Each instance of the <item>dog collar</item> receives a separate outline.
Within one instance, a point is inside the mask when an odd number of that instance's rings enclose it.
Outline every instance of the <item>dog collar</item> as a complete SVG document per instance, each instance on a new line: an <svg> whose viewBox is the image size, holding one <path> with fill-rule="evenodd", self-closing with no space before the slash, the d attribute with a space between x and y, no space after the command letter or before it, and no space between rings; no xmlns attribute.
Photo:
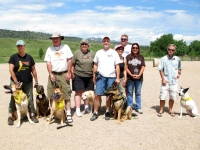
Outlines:
<svg viewBox="0 0 200 150"><path fill-rule="evenodd" d="M19 94L15 96L13 96L15 101L17 104L21 104L21 98L23 93L21 89L19 93Z"/></svg>
<svg viewBox="0 0 200 150"><path fill-rule="evenodd" d="M190 96L185 99L181 99L184 101L188 101L191 100L191 97Z"/></svg>
<svg viewBox="0 0 200 150"><path fill-rule="evenodd" d="M55 104L56 108L60 110L60 111L64 108L65 104L65 103L64 99L62 99L60 100L55 102Z"/></svg>

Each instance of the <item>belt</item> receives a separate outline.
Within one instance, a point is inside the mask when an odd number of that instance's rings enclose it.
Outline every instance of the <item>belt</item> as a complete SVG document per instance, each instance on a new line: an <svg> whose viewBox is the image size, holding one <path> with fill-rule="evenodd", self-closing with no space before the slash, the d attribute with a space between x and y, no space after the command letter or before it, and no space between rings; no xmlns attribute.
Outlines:
<svg viewBox="0 0 200 150"><path fill-rule="evenodd" d="M52 71L53 74L60 75L64 73L67 73L67 69L66 71L58 72Z"/></svg>

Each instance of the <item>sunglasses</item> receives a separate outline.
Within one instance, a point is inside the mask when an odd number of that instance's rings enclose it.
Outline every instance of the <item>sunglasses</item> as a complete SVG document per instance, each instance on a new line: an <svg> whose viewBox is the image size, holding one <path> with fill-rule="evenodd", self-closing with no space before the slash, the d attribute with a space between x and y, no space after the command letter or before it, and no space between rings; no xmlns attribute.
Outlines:
<svg viewBox="0 0 200 150"><path fill-rule="evenodd" d="M121 37L121 41L126 41L128 39L122 38Z"/></svg>
<svg viewBox="0 0 200 150"><path fill-rule="evenodd" d="M132 47L132 49L138 49L138 47Z"/></svg>
<svg viewBox="0 0 200 150"><path fill-rule="evenodd" d="M168 51L170 51L174 52L176 50L168 48Z"/></svg>
<svg viewBox="0 0 200 150"><path fill-rule="evenodd" d="M89 44L83 43L80 45L87 45Z"/></svg>
<svg viewBox="0 0 200 150"><path fill-rule="evenodd" d="M119 48L118 50L117 48L117 51L121 50L124 51L124 49L123 48Z"/></svg>

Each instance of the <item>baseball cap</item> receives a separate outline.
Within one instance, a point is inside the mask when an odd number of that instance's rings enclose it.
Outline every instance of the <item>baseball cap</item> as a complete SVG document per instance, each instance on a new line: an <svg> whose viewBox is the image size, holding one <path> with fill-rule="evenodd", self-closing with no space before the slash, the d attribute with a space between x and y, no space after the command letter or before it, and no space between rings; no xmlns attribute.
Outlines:
<svg viewBox="0 0 200 150"><path fill-rule="evenodd" d="M120 44L118 45L116 45L114 49L116 50L121 47L124 49L124 46Z"/></svg>
<svg viewBox="0 0 200 150"><path fill-rule="evenodd" d="M110 42L110 38L107 36L105 36L104 38L103 36L102 43L104 39L108 39Z"/></svg>
<svg viewBox="0 0 200 150"><path fill-rule="evenodd" d="M18 40L16 43L16 47L17 45L21 45L24 46L25 44L26 43L22 40Z"/></svg>

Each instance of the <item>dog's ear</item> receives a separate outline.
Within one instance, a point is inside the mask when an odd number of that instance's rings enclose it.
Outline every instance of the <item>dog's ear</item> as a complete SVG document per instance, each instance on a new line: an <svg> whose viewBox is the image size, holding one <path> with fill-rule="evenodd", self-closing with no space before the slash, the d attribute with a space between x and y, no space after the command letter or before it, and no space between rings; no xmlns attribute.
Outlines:
<svg viewBox="0 0 200 150"><path fill-rule="evenodd" d="M189 89L190 88L185 88L183 91L183 93L186 93Z"/></svg>

